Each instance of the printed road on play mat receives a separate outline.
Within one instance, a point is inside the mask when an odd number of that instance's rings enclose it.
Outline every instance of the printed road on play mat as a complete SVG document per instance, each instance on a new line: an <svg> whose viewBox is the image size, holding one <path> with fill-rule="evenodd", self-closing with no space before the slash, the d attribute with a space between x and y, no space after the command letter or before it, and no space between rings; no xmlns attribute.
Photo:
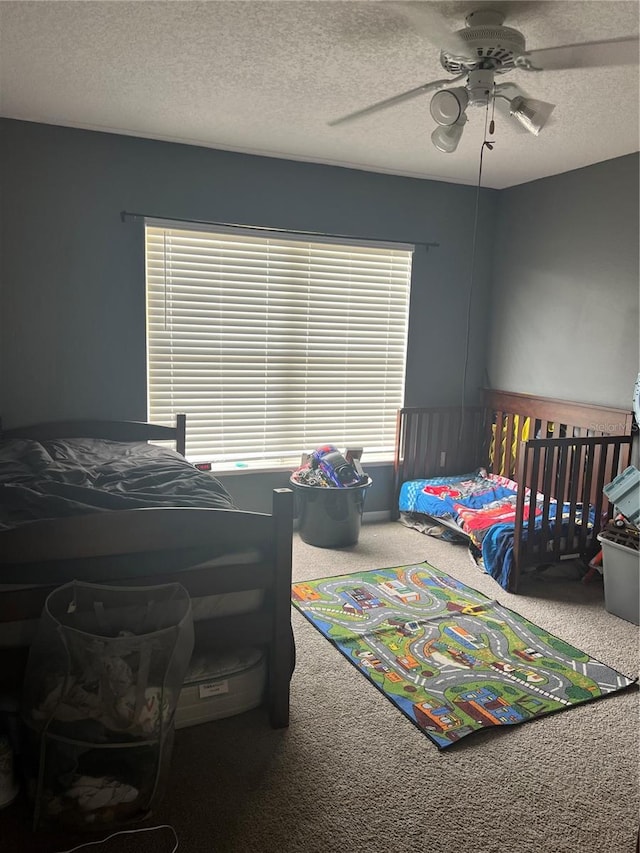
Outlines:
<svg viewBox="0 0 640 853"><path fill-rule="evenodd" d="M512 725L588 702L627 688L636 682L565 642L511 610L424 562L416 564L324 578L293 584L292 603L317 628L413 722L441 749L476 731L493 726Z"/></svg>

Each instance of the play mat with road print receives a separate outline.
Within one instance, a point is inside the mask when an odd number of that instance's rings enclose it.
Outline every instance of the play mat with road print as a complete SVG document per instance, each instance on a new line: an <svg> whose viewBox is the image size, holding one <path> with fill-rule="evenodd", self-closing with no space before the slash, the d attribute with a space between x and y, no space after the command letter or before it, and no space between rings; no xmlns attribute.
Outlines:
<svg viewBox="0 0 640 853"><path fill-rule="evenodd" d="M292 604L441 749L476 731L495 726L512 725L588 702L629 687L635 682L512 611L424 562L297 583L292 586Z"/></svg>

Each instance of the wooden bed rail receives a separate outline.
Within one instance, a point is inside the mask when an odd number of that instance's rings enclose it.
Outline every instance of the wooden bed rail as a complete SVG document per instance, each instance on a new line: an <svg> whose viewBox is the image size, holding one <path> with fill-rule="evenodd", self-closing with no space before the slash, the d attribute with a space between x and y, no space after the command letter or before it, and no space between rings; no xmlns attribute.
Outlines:
<svg viewBox="0 0 640 853"><path fill-rule="evenodd" d="M529 565L556 562L567 556L587 553L589 544L593 552L597 551L596 537L613 513L613 507L603 493L603 487L614 479L630 462L632 436L599 436L568 439L534 439L521 443L516 479L520 486L517 497L515 527L527 532L514 540L515 569L511 577L511 588L516 591L520 569ZM556 523L555 515L563 506L565 510L561 523ZM536 496L543 494L541 505L536 509Z"/></svg>
<svg viewBox="0 0 640 853"><path fill-rule="evenodd" d="M293 492L287 488L272 490L272 514L210 509L169 508L93 513L74 519L64 519L61 537L52 537L52 552L42 551L38 532L50 526L46 520L17 527L6 549L0 553L0 573L17 585L0 589L0 624L26 622L18 640L0 650L0 687L20 689L29 646L46 597L61 584L74 579L117 586L142 586L179 582L193 598L252 590L263 590L261 606L227 616L212 615L194 622L197 648L219 651L235 650L241 645L264 646L268 662L267 704L273 728L289 725L289 684L295 658L290 616L293 513ZM74 538L72 528L65 523L75 521L87 522L80 527L84 535ZM125 515L132 520L130 527L120 523ZM130 561L119 561L118 556L131 557ZM64 554L65 560L49 559ZM51 572L59 571L53 582ZM65 539L69 548L62 551Z"/></svg>
<svg viewBox="0 0 640 853"><path fill-rule="evenodd" d="M483 407L470 407L463 410L459 407L406 407L397 412L394 466L394 496L392 506L392 518L398 519L397 500L402 482L409 479L455 475L475 470L487 456L485 413Z"/></svg>

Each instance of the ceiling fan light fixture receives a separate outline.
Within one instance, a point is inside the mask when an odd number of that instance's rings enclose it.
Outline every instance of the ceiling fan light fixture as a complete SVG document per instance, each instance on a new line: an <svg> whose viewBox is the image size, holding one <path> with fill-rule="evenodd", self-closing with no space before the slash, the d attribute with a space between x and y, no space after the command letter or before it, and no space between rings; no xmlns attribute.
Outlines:
<svg viewBox="0 0 640 853"><path fill-rule="evenodd" d="M430 109L433 119L440 125L446 127L451 126L456 124L464 113L468 103L469 97L466 89L462 87L447 89L436 92L432 98L430 104Z"/></svg>
<svg viewBox="0 0 640 853"><path fill-rule="evenodd" d="M514 98L510 102L510 114L517 120L531 133L537 136L548 120L556 105L534 99L519 96Z"/></svg>
<svg viewBox="0 0 640 853"><path fill-rule="evenodd" d="M448 126L440 126L435 129L431 135L431 139L434 146L437 150L443 153L453 153L457 148L463 132L464 126L467 121L467 116L463 113L457 122Z"/></svg>

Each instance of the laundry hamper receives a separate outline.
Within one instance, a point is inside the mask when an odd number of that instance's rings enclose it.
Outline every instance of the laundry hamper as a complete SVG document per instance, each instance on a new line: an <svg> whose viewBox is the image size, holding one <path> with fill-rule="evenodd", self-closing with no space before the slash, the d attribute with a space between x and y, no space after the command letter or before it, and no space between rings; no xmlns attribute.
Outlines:
<svg viewBox="0 0 640 853"><path fill-rule="evenodd" d="M185 588L175 583L151 587L114 587L74 582L55 589L47 598L30 652L23 688L22 717L25 732L24 769L34 813L34 828L52 823L74 828L101 828L145 819L161 797L168 769L173 741L175 707L194 646L191 601Z"/></svg>

